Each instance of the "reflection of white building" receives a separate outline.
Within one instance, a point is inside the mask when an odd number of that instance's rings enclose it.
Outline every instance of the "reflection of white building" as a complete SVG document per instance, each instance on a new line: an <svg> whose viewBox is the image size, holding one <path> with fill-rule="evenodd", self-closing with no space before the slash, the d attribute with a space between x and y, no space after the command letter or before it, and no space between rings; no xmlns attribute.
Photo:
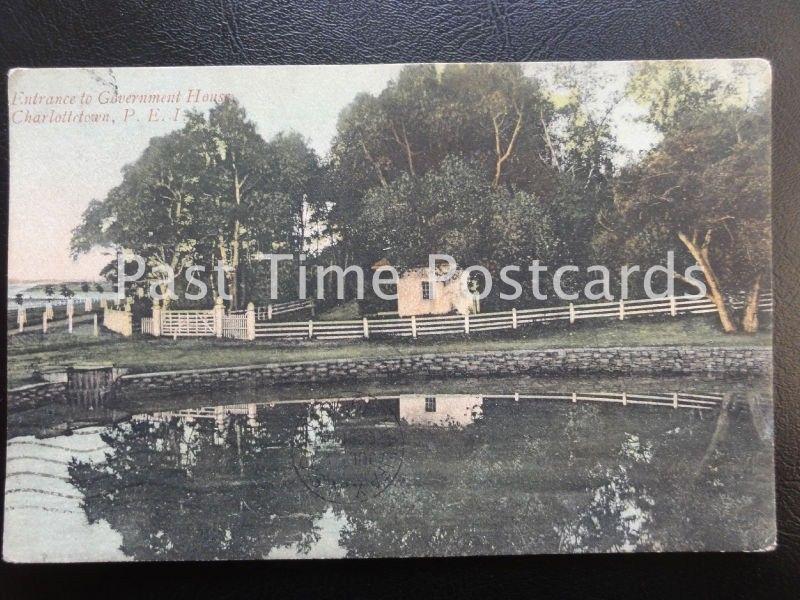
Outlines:
<svg viewBox="0 0 800 600"><path fill-rule="evenodd" d="M400 394L399 399L399 418L410 425L435 426L451 426L462 427L473 423L475 419L482 415L483 407L482 395L458 394L420 395L412 394Z"/></svg>

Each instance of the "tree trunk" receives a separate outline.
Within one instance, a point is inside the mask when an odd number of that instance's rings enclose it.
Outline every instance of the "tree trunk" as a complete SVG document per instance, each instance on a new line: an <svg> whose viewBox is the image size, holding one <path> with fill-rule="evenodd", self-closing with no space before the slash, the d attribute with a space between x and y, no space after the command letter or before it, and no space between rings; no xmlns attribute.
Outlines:
<svg viewBox="0 0 800 600"><path fill-rule="evenodd" d="M495 172L493 180L493 187L499 186L504 164L511 156L518 136L522 128L523 114L521 110L516 109L517 119L509 143L504 153L501 148L499 116L493 116L492 118L495 136L495 149L496 157Z"/></svg>
<svg viewBox="0 0 800 600"><path fill-rule="evenodd" d="M239 222L237 218L235 225L234 239L232 245L231 261L230 284L231 310L238 310L238 278L239 256Z"/></svg>
<svg viewBox="0 0 800 600"><path fill-rule="evenodd" d="M384 175L381 167L377 160L374 159L372 155L369 151L363 139L361 139L360 142L366 158L373 166L375 170L382 187L388 187L388 183Z"/></svg>
<svg viewBox="0 0 800 600"><path fill-rule="evenodd" d="M707 291L707 295L712 301L716 307L723 330L727 333L737 332L737 328L733 320L720 288L718 279L709 261L708 250L710 235L706 234L706 240L702 245L698 245L695 235L690 240L684 233L678 233L678 237L687 248L695 260L702 270L708 287Z"/></svg>
<svg viewBox="0 0 800 600"><path fill-rule="evenodd" d="M238 282L239 252L240 242L240 223L238 218L235 218L231 254L231 267L230 282L231 310L238 310L238 295L239 297ZM240 181L238 170L234 162L234 198L237 208L241 203L241 191L244 181Z"/></svg>
<svg viewBox="0 0 800 600"><path fill-rule="evenodd" d="M746 298L741 324L742 330L748 333L755 333L758 329L758 306L761 282L761 275L758 275L753 282Z"/></svg>

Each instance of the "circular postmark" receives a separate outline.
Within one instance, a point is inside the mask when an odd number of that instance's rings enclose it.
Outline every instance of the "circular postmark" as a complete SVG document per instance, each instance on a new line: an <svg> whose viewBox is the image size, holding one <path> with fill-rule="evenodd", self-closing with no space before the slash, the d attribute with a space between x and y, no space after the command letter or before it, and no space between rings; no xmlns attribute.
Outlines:
<svg viewBox="0 0 800 600"><path fill-rule="evenodd" d="M304 414L298 416L292 435L292 461L297 476L309 491L327 501L344 504L362 502L379 495L390 487L399 473L403 460L404 438L397 414L397 403L382 399L316 402L309 404Z"/></svg>

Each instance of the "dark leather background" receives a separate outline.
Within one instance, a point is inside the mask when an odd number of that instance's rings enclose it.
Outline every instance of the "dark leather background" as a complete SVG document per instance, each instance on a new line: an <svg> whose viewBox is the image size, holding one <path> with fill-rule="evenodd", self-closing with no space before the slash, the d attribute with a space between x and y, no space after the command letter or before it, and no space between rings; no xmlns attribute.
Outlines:
<svg viewBox="0 0 800 600"><path fill-rule="evenodd" d="M471 596L642 597L798 597L800 570L800 364L797 350L799 279L798 193L800 154L800 3L787 1L560 0L528 2L335 2L329 1L239 2L215 0L147 2L14 0L0 5L0 63L5 69L18 66L61 66L227 64L616 59L760 56L771 59L774 71L774 258L776 289L776 412L779 550L763 555L668 555L308 562L295 563L153 566L102 565L34 568L4 565L2 586L11 598L55 596L91 590L111 599L121 594L156 598L195 597L202 593L218 598L271 595L328 597L360 594L375 597L422 597L430 592L451 597ZM7 107L3 99L0 125L3 143L0 152L0 183L7 194ZM0 85L5 100L5 77Z"/></svg>

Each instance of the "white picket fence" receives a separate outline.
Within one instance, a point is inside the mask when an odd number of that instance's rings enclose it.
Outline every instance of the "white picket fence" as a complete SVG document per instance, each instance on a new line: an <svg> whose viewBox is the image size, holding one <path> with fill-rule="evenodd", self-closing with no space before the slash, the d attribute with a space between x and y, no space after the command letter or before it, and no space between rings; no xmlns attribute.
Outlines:
<svg viewBox="0 0 800 600"><path fill-rule="evenodd" d="M155 335L156 332L153 318L145 317L141 319L141 333L149 335Z"/></svg>
<svg viewBox="0 0 800 600"><path fill-rule="evenodd" d="M222 336L226 338L235 339L248 339L248 330L247 313L243 314L237 314L223 315L222 322Z"/></svg>
<svg viewBox="0 0 800 600"><path fill-rule="evenodd" d="M181 337L211 337L250 340L255 339L255 308L249 303L247 310L225 314L223 305L220 301L213 309L205 310L165 310L156 303L153 307L153 316L141 319L141 333L157 337L163 336L176 338Z"/></svg>
<svg viewBox="0 0 800 600"><path fill-rule="evenodd" d="M685 295L653 300L646 299L580 304L571 303L565 306L490 312L478 314L391 318L365 318L358 320L334 321L313 321L270 323L255 323L255 336L265 338L337 340L354 339L367 339L371 337L406 337L417 338L421 336L438 335L470 334L478 332L515 329L525 325L561 320L573 323L581 319L608 318L622 320L633 317L666 314L674 316L685 314L704 314L716 312L716 307L710 299ZM759 299L759 309L764 312L772 312L772 293L765 293ZM731 303L734 308L742 308L742 301L735 301Z"/></svg>

